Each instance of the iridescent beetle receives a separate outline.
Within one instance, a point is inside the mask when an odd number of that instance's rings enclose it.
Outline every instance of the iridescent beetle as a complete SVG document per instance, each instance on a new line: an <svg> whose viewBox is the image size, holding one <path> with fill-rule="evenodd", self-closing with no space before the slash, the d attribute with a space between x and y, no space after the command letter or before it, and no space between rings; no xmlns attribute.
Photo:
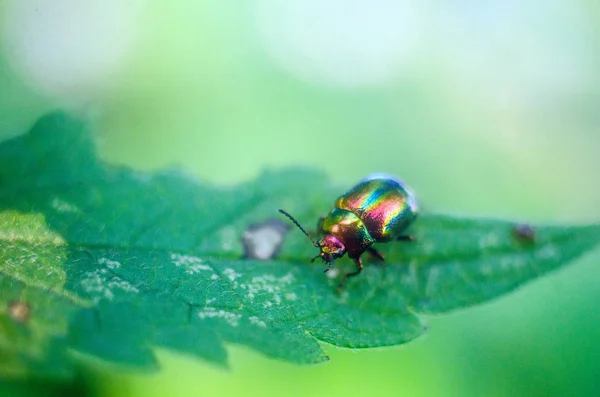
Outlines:
<svg viewBox="0 0 600 397"><path fill-rule="evenodd" d="M318 229L325 236L317 243L288 212L278 209L285 215L308 237L315 247L319 248L320 252L312 261L320 257L328 266L325 271L329 270L334 260L346 254L356 263L356 271L345 274L339 285L338 290L342 289L349 278L358 275L364 267L360 257L366 251L383 260L383 255L371 246L375 242L382 243L394 240L412 240L411 236L402 234L416 217L418 209L416 199L404 184L391 176L378 174L368 177L338 198L332 211L325 217L321 218Z"/></svg>

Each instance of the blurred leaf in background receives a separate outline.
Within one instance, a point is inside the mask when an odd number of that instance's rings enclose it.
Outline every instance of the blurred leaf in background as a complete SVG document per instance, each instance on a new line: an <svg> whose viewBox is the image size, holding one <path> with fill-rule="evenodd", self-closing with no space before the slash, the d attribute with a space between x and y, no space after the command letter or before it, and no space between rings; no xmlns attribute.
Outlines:
<svg viewBox="0 0 600 397"><path fill-rule="evenodd" d="M1 6L0 133L5 138L25 131L48 108L62 106L92 117L103 144L101 154L109 161L151 170L178 163L205 179L224 184L251 179L264 168L295 164L317 166L347 186L373 170L398 174L415 189L424 206L437 211L527 219L592 223L599 219L600 188L596 182L599 167L600 21L597 4L587 1L461 2L444 5L403 1L282 1L202 2L104 1L100 2L5 0ZM595 310L600 279L597 256L493 304L432 321L428 337L404 348L360 353L331 350L332 363L312 368L297 368L261 358L238 347L232 350L233 371L225 372L163 352L160 356L166 369L156 376L126 375L102 368L83 371L99 393L110 395L189 394L250 394L342 395L378 391L378 395L595 396L597 392L600 314Z"/></svg>

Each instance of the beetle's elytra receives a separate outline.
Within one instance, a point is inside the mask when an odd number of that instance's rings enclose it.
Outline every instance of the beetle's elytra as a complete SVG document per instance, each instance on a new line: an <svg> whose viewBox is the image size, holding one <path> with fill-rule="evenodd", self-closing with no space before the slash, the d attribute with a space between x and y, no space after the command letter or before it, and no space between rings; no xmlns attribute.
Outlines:
<svg viewBox="0 0 600 397"><path fill-rule="evenodd" d="M404 184L395 178L387 175L373 175L363 180L338 198L331 212L320 220L318 230L324 237L316 243L312 238L289 213L280 209L279 211L291 219L298 228L308 237L315 247L319 248L320 252L312 261L320 257L328 266L325 271L329 270L334 260L346 254L356 262L356 271L345 274L339 285L338 290L343 288L348 278L358 275L363 267L360 257L366 251L383 260L383 256L371 246L374 242L383 243L395 240L411 240L411 236L402 235L416 217L418 210L417 202L414 196Z"/></svg>

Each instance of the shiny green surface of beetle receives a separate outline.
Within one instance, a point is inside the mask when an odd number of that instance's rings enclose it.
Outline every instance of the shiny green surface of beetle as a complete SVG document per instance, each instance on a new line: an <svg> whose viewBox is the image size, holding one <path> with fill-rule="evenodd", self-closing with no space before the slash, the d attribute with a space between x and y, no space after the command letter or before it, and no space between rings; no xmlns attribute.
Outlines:
<svg viewBox="0 0 600 397"><path fill-rule="evenodd" d="M321 252L313 260L320 257L328 265L327 272L334 260L346 254L355 261L357 267L355 271L345 274L339 286L340 290L344 286L348 278L358 275L363 267L360 257L366 251L381 259L384 257L370 245L374 243L383 243L395 240L411 240L410 236L402 235L416 217L418 209L416 200L412 193L398 179L385 175L374 175L365 179L338 198L332 211L319 222L319 230L324 236L320 241L315 242L293 217L283 210L278 210L290 218L307 236Z"/></svg>

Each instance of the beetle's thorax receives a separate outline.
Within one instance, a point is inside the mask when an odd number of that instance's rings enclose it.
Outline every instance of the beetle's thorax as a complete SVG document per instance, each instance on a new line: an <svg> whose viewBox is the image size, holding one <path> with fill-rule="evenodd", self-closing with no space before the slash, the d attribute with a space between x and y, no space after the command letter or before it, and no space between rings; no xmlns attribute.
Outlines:
<svg viewBox="0 0 600 397"><path fill-rule="evenodd" d="M326 262L329 263L338 258L342 256L346 253L346 248L342 242L339 239L332 235L327 235L319 242L320 254L321 258Z"/></svg>
<svg viewBox="0 0 600 397"><path fill-rule="evenodd" d="M352 212L337 208L334 208L324 220L322 229L326 236L322 241L331 236L341 243L345 247L345 251L353 258L360 256L367 246L374 242L364 225L361 219Z"/></svg>

